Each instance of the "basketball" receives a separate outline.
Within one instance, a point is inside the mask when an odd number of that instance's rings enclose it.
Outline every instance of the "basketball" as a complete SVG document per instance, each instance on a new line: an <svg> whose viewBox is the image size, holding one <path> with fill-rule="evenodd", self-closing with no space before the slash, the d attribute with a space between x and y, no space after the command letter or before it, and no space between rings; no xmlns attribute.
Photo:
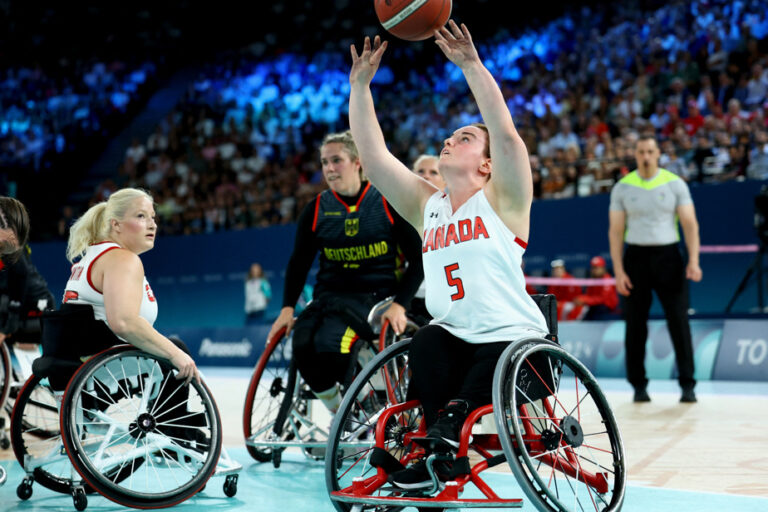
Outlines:
<svg viewBox="0 0 768 512"><path fill-rule="evenodd" d="M450 16L452 8L452 0L375 0L375 11L382 26L390 33L398 38L410 41L417 41L429 38L447 22Z"/></svg>

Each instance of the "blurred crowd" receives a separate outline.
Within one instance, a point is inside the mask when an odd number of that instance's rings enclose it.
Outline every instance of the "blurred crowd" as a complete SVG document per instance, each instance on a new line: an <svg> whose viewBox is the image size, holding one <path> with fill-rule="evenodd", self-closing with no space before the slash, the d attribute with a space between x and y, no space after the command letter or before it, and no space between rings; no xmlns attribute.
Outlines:
<svg viewBox="0 0 768 512"><path fill-rule="evenodd" d="M536 28L501 30L492 37L476 38L481 56L500 83L519 130L530 151L536 199L582 196L607 192L620 177L634 168L634 141L648 131L658 136L662 153L660 165L695 185L724 179L768 179L768 2L764 0L700 0L667 2L643 12L643 1L579 8ZM206 66L184 97L146 140L134 140L114 178L101 184L90 202L102 200L120 186L142 186L153 192L165 234L185 234L263 226L294 221L302 206L324 187L317 152L320 139L328 132L346 129L349 59L346 45L316 45L314 53L287 51L266 59L262 48L252 45ZM374 87L385 136L395 154L408 165L421 153L438 153L447 134L456 127L480 120L457 69L425 44L391 44ZM71 218L88 205L71 205L60 223L62 237Z"/></svg>
<svg viewBox="0 0 768 512"><path fill-rule="evenodd" d="M131 66L119 59L108 62L78 62L60 68L53 73L44 71L40 66L6 68L0 72L0 166L7 170L14 169L34 173L51 165L56 155L70 151L104 131L115 132L109 127L119 125L132 104L141 96L142 89L154 78L155 66L151 61Z"/></svg>

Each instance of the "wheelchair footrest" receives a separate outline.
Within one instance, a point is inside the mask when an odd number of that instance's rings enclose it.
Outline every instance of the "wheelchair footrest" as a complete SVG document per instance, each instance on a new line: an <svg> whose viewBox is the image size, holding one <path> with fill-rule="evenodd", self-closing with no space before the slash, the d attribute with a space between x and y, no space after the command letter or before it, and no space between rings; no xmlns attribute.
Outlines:
<svg viewBox="0 0 768 512"><path fill-rule="evenodd" d="M448 454L455 453L456 449L457 448L440 438L436 437L425 436L423 437L412 437L411 440L429 452L433 453Z"/></svg>
<svg viewBox="0 0 768 512"><path fill-rule="evenodd" d="M442 508L523 508L523 499L490 499L486 498L468 499L458 499L444 500L437 497L433 498L427 497L385 496L362 496L335 491L330 494L332 500L345 503L397 507Z"/></svg>

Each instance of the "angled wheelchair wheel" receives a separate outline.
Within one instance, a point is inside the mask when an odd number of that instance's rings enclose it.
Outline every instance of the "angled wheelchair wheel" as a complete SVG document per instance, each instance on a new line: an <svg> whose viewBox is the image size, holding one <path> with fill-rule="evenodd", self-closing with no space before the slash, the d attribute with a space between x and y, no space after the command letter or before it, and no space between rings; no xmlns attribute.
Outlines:
<svg viewBox="0 0 768 512"><path fill-rule="evenodd" d="M11 418L11 441L15 456L26 472L31 472L35 482L51 490L61 493L69 493L74 482L81 482L81 478L62 449L62 443L59 427L59 413L57 400L47 380L33 375L25 383L17 397Z"/></svg>
<svg viewBox="0 0 768 512"><path fill-rule="evenodd" d="M10 353L7 344L9 343L5 342L0 342L0 412L4 408L8 398L13 378Z"/></svg>
<svg viewBox="0 0 768 512"><path fill-rule="evenodd" d="M64 447L75 468L85 481L103 496L121 505L137 508L159 508L171 506L186 500L202 488L215 470L221 449L221 421L212 396L205 384L194 382L187 385L175 378L176 370L165 360L127 346L118 346L97 354L84 364L71 379L62 401L60 423Z"/></svg>
<svg viewBox="0 0 768 512"><path fill-rule="evenodd" d="M290 339L285 337L283 328L270 340L255 367L247 392L243 415L243 430L248 452L256 460L260 462L272 461L278 467L283 449L276 446L282 442L290 441L299 437L301 427L312 422L307 418L309 393L307 390L302 391L297 370L291 363L291 348Z"/></svg>
<svg viewBox="0 0 768 512"><path fill-rule="evenodd" d="M362 479L368 486L382 486L380 472L371 463L371 457L380 460L385 459L404 464L421 449L410 441L410 437L423 433L423 413L419 404L414 401L406 405L406 396L410 374L407 362L411 339L405 339L390 346L376 356L361 370L348 389L332 423L327 449L330 455L326 457L326 486L329 492L350 489L354 479ZM333 504L339 512L348 512L353 505L334 500ZM376 451L376 430L380 422L383 434L381 445ZM397 404L401 406L385 410L390 406ZM389 416L384 421L380 421L383 415Z"/></svg>
<svg viewBox="0 0 768 512"><path fill-rule="evenodd" d="M625 455L617 423L606 399L593 376L583 364L558 345L543 339L533 339L511 344L502 355L494 373L493 402L499 437L509 464L526 496L541 511L569 512L574 511L619 511L623 503L626 481Z"/></svg>

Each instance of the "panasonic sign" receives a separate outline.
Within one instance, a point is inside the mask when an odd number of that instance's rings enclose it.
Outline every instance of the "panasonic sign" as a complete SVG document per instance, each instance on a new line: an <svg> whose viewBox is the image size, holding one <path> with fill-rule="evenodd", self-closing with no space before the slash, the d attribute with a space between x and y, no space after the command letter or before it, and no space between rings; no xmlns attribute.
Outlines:
<svg viewBox="0 0 768 512"><path fill-rule="evenodd" d="M246 358L251 355L253 345L246 337L239 341L233 341L215 342L207 337L202 340L199 352L199 356L216 357L241 357Z"/></svg>

